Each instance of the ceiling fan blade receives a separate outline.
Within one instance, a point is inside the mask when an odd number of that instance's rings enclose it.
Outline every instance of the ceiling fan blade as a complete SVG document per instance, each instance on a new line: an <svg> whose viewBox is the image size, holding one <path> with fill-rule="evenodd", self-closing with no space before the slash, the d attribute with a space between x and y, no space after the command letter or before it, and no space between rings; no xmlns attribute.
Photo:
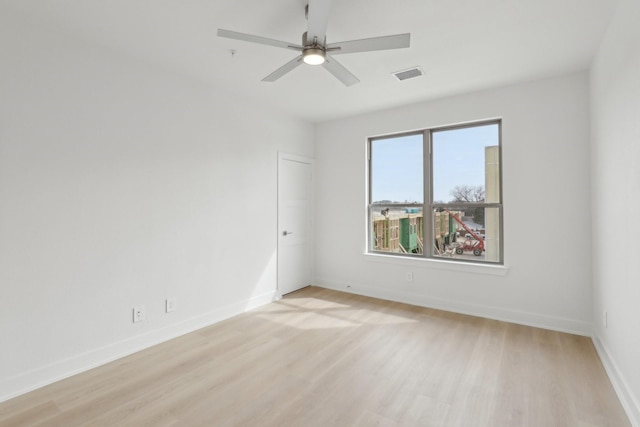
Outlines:
<svg viewBox="0 0 640 427"><path fill-rule="evenodd" d="M323 67L327 70L345 85L350 86L355 84L359 82L359 79L356 77L343 66L333 58L327 55L323 64Z"/></svg>
<svg viewBox="0 0 640 427"><path fill-rule="evenodd" d="M317 38L317 42L323 46L325 42L327 25L332 2L332 0L309 0L308 5L308 10L307 14L308 24L307 39L311 44L316 36Z"/></svg>
<svg viewBox="0 0 640 427"><path fill-rule="evenodd" d="M301 55L288 62L281 67L276 70L269 75L262 79L262 81L269 82L275 81L286 74L294 69L298 66L303 63L302 59L302 55Z"/></svg>
<svg viewBox="0 0 640 427"><path fill-rule="evenodd" d="M410 33L404 33L406 34L401 34L363 39L328 44L326 48L331 51L332 55L372 51L384 50L402 48L406 48L410 46ZM338 50L332 50L338 48Z"/></svg>
<svg viewBox="0 0 640 427"><path fill-rule="evenodd" d="M300 51L304 48L300 45L297 45L293 43L290 43L273 39L227 30L222 29L218 29L217 35L221 37L261 44Z"/></svg>

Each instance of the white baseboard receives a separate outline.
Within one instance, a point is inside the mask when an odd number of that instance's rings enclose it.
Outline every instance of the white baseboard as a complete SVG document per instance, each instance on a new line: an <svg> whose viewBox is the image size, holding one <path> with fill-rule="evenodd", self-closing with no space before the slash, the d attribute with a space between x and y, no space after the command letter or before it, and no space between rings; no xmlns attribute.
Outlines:
<svg viewBox="0 0 640 427"><path fill-rule="evenodd" d="M342 281L326 278L316 278L316 285L320 287L403 303L481 317L529 326L590 337L592 333L592 324L588 322L564 318L542 315L534 313L468 303L416 294L409 292L352 283L346 284Z"/></svg>
<svg viewBox="0 0 640 427"><path fill-rule="evenodd" d="M602 342L596 334L592 338L595 348L600 358L621 403L633 427L640 427L640 405L637 399L631 391L612 358Z"/></svg>
<svg viewBox="0 0 640 427"><path fill-rule="evenodd" d="M4 401L63 379L105 364L161 343L232 317L239 314L269 303L276 299L276 291L271 291L240 302L217 308L205 314L136 336L62 360L54 362L50 364L16 376L0 381L0 402Z"/></svg>

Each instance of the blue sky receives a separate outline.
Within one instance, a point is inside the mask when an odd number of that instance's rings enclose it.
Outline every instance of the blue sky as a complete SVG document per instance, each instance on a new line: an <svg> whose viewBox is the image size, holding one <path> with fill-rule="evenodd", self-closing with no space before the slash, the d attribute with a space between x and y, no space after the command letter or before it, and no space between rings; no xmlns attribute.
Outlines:
<svg viewBox="0 0 640 427"><path fill-rule="evenodd" d="M402 202L423 202L423 159L422 134L372 141L372 184L372 201L386 200Z"/></svg>
<svg viewBox="0 0 640 427"><path fill-rule="evenodd" d="M452 200L451 191L457 185L484 186L484 147L498 145L498 124L439 131L433 133L433 158L434 200L447 202ZM423 153L422 134L374 140L372 144L372 201L388 200L400 202L423 202L423 175L422 171Z"/></svg>

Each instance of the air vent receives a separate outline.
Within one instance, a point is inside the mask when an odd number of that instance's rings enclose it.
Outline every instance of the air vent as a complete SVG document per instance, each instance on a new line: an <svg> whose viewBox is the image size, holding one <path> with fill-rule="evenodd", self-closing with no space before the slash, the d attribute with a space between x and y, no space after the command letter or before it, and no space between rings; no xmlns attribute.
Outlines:
<svg viewBox="0 0 640 427"><path fill-rule="evenodd" d="M414 67L409 69L401 71L395 72L393 74L397 79L401 81L421 76L424 74L420 67Z"/></svg>

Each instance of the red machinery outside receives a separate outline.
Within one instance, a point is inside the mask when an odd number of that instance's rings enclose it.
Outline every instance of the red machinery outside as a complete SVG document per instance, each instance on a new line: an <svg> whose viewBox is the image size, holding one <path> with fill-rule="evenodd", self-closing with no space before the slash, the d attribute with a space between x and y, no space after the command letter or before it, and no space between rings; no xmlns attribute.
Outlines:
<svg viewBox="0 0 640 427"><path fill-rule="evenodd" d="M455 252L460 255L467 251L471 251L476 256L481 256L485 249L484 244L483 238L473 231L450 211L445 208L444 209L449 215L452 218L464 229L476 239L474 240L465 237L464 243L460 245L455 248Z"/></svg>

